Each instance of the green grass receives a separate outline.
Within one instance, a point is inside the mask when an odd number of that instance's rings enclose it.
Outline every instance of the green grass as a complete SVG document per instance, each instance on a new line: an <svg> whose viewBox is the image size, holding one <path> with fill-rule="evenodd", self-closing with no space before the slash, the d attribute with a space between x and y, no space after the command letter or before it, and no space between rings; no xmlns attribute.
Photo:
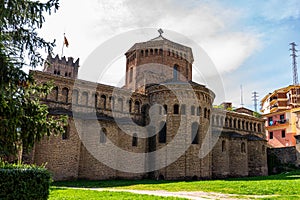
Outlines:
<svg viewBox="0 0 300 200"><path fill-rule="evenodd" d="M178 191L194 191L217 192L229 194L250 195L280 195L278 196L300 199L300 170L292 172L277 175L261 177L239 178L235 178L223 180L190 181L166 181L144 180L118 180L96 181L88 181L84 180L64 182L54 182L53 186L77 187L98 188L112 188L123 189L146 190L155 190Z"/></svg>
<svg viewBox="0 0 300 200"><path fill-rule="evenodd" d="M100 191L77 189L63 188L51 187L50 192L49 200L87 200L85 199L92 200L106 199L113 200L121 200L119 199L128 200L134 199L151 200L153 199L158 200L172 200L179 199L181 198L169 197L162 197L150 195L145 195L135 194L127 192L118 192Z"/></svg>

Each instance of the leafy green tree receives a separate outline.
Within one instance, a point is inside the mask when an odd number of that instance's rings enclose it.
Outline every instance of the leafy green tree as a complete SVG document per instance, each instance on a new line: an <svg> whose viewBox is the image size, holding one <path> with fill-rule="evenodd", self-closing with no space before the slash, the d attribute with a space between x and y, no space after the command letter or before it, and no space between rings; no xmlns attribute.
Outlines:
<svg viewBox="0 0 300 200"><path fill-rule="evenodd" d="M58 0L50 0L46 3L42 3L38 1L22 0L0 0L0 95L0 158L12 155L16 155L20 147L27 149L33 148L34 143L46 135L57 134L63 132L63 127L66 123L66 117L61 117L49 116L47 106L40 103L40 98L49 93L52 87L51 85L37 85L32 76L25 73L22 69L25 66L30 66L34 68L39 65L42 65L43 59L39 51L43 49L50 54L54 46L54 42L48 42L37 35L37 29L41 28L44 21L44 13L50 14L58 9L59 5Z"/></svg>

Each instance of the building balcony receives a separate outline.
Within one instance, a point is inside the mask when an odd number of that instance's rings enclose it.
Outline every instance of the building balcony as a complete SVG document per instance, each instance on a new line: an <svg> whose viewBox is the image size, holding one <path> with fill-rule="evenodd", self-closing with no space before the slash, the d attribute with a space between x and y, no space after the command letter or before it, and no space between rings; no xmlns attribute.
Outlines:
<svg viewBox="0 0 300 200"><path fill-rule="evenodd" d="M268 123L268 127L279 126L283 125L287 125L289 122L289 120L287 119L280 119L282 120L273 121L269 121Z"/></svg>
<svg viewBox="0 0 300 200"><path fill-rule="evenodd" d="M270 97L269 99L270 103L270 105L274 105L277 101L278 98L275 96L274 97Z"/></svg>
<svg viewBox="0 0 300 200"><path fill-rule="evenodd" d="M278 107L279 106L275 104L275 105L270 106L270 112L274 112L277 111Z"/></svg>

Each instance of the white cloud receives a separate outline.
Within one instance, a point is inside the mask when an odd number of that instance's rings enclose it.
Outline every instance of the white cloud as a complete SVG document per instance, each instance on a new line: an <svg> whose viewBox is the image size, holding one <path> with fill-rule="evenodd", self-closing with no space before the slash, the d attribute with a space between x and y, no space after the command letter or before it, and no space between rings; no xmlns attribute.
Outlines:
<svg viewBox="0 0 300 200"><path fill-rule="evenodd" d="M117 34L134 29L148 27L168 29L185 35L199 44L208 54L216 65L219 72L227 72L238 68L260 45L259 37L256 33L246 32L236 32L231 30L231 27L236 26L236 21L239 17L240 13L236 10L224 8L216 3L200 2L191 0L187 0L183 2L172 0L154 0L150 1L144 0L135 1L125 0L116 0L112 1L102 0L91 0L83 2L78 0L64 0L58 13L48 17L44 28L41 33L43 37L51 39L56 38L58 47L54 50L60 54L62 45L63 33L65 31L71 47L64 49L66 56L80 57L81 62L102 42Z"/></svg>
<svg viewBox="0 0 300 200"><path fill-rule="evenodd" d="M278 0L267 0L269 1L264 1L264 2L259 10L261 10L261 12L262 16L266 18L268 20L273 20L277 21L291 18L294 19L296 19L300 17L300 1L298 0L284 0L286 1Z"/></svg>

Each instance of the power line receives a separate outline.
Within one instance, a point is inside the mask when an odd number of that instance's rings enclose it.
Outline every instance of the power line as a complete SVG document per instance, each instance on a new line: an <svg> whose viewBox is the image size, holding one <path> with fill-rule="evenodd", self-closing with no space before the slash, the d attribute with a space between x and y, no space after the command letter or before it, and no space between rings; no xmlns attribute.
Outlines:
<svg viewBox="0 0 300 200"><path fill-rule="evenodd" d="M254 102L254 107L256 113L257 111L257 107L258 97L259 97L257 92L256 91L252 92L252 95L253 93L252 98Z"/></svg>
<svg viewBox="0 0 300 200"><path fill-rule="evenodd" d="M290 42L291 48L289 49L291 52L290 56L292 57L293 73L293 85L297 85L299 84L298 81L297 64L296 58L297 56L296 52L299 51L296 48L297 44L296 46L295 42L292 42L291 44Z"/></svg>

